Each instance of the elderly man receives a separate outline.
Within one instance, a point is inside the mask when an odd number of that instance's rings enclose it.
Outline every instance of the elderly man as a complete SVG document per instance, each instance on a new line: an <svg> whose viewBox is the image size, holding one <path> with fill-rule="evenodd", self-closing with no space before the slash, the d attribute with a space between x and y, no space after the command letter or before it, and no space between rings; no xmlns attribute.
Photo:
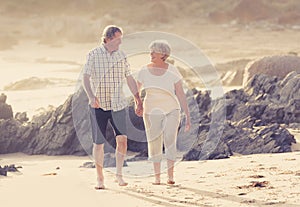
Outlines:
<svg viewBox="0 0 300 207"><path fill-rule="evenodd" d="M126 119L125 107L128 105L122 91L122 83L125 77L126 78L128 86L133 95L134 95L136 107L136 113L141 116L142 110L142 103L137 88L136 82L131 75L131 72L124 52L118 49L122 39L122 28L113 25L109 25L104 29L102 37L102 44L90 52L87 57L87 61L84 67L83 85L89 100L90 109L91 127L93 139L93 154L95 162L97 174L97 184L96 189L104 189L103 163L104 157L104 145L107 126L109 119L115 132L117 145L116 148L116 180L120 186L125 186L128 184L123 180L122 173L122 168L127 150Z"/></svg>

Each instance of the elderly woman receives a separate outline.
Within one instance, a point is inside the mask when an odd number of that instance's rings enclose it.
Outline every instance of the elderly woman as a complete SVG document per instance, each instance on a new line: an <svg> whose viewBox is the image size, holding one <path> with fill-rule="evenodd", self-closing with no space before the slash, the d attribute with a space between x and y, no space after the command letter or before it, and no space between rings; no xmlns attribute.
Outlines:
<svg viewBox="0 0 300 207"><path fill-rule="evenodd" d="M155 181L153 184L160 185L160 177L163 143L165 148L165 154L167 159L168 175L168 179L167 184L175 184L174 177L174 163L176 159L176 142L178 129L180 121L180 111L182 108L186 116L186 122L185 131L189 130L190 126L190 117L186 99L182 85L182 76L174 65L165 62L170 55L171 48L166 40L155 40L149 45L151 58L151 62L143 67L139 72L137 77L139 92L143 86L146 92L144 104L143 118L146 130L146 134L148 143L148 150L149 160L153 161L155 177Z"/></svg>

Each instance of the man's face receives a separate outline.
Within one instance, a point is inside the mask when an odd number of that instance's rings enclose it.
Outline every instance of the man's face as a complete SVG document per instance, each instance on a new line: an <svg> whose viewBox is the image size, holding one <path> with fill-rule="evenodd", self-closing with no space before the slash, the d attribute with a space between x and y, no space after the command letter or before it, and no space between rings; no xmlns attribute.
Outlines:
<svg viewBox="0 0 300 207"><path fill-rule="evenodd" d="M110 48L111 51L115 51L119 49L119 46L122 42L122 33L118 32L116 32L112 38L108 39L106 39L106 46Z"/></svg>

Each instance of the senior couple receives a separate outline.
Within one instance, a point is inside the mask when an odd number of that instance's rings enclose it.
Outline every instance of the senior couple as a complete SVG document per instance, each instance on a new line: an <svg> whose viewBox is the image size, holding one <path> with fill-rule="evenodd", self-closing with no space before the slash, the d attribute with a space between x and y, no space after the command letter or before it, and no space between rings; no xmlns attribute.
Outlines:
<svg viewBox="0 0 300 207"><path fill-rule="evenodd" d="M121 28L114 25L109 25L104 30L102 36L102 44L93 50L88 54L86 63L84 67L83 85L89 100L89 104L93 145L93 155L95 162L97 177L97 183L95 189L105 189L103 172L104 152L104 145L107 125L110 120L116 136L116 182L121 186L126 186L128 183L124 181L122 174L122 169L127 149L126 122L126 114L125 109L127 105L126 100L122 92L122 83L125 78L131 92L134 96L135 104L135 112L138 116L142 116L144 122L148 145L148 152L149 160L153 161L155 179L153 184L158 185L161 183L160 177L161 171L162 149L164 144L168 170L168 177L167 184L175 184L174 177L174 163L176 159L176 145L177 133L180 121L180 109L184 111L186 118L186 122L185 131L189 130L190 126L190 117L186 99L182 85L182 77L176 67L166 62L171 52L168 42L164 40L158 40L151 42L149 46L150 52L150 62L141 68L137 76L137 81L132 77L129 64L123 51L119 50L119 45L121 44L123 32ZM147 92L143 103L140 97L140 93L142 88Z"/></svg>

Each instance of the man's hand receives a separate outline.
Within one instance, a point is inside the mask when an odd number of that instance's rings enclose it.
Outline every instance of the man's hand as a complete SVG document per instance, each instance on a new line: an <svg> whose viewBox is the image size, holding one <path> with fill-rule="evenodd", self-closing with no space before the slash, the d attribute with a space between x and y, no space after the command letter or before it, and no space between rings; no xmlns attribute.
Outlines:
<svg viewBox="0 0 300 207"><path fill-rule="evenodd" d="M97 97L95 96L91 98L89 98L89 103L92 108L100 108L100 103Z"/></svg>
<svg viewBox="0 0 300 207"><path fill-rule="evenodd" d="M141 100L139 98L139 100L135 102L135 112L137 116L142 117L143 115L143 104Z"/></svg>

